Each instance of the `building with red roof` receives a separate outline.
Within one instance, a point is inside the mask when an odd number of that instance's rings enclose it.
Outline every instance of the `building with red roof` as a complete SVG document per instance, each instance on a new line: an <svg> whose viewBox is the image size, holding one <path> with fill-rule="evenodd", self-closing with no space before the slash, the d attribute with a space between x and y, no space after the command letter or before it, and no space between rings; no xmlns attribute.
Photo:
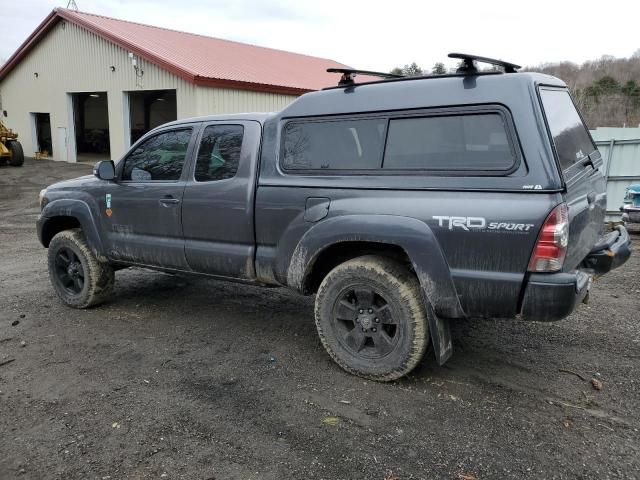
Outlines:
<svg viewBox="0 0 640 480"><path fill-rule="evenodd" d="M46 151L51 158L65 161L92 160L102 158L118 159L137 138L156 126L175 119L208 114L279 110L303 93L334 85L337 80L336 74L327 73L326 68L346 66L331 60L152 26L71 10L58 8L53 10L0 69L0 109L8 126L18 132L26 154Z"/></svg>

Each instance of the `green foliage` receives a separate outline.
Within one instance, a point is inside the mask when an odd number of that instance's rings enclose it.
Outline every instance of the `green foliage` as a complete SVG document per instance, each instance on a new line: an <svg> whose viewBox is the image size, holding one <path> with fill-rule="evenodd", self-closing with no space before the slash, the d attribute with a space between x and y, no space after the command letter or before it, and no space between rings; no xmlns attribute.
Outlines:
<svg viewBox="0 0 640 480"><path fill-rule="evenodd" d="M622 96L627 112L629 108L635 109L640 108L640 87L635 80L629 80L623 86L611 76L604 76L584 89L584 94L596 104L599 104L602 98L606 97L609 102L612 96ZM574 96L578 93L574 91Z"/></svg>
<svg viewBox="0 0 640 480"><path fill-rule="evenodd" d="M447 72L445 65L441 62L436 62L432 68L432 74L439 75L446 74Z"/></svg>
<svg viewBox="0 0 640 480"><path fill-rule="evenodd" d="M617 80L610 76L605 76L596 81L594 85L598 88L601 94L609 94L618 93L620 90L620 85Z"/></svg>
<svg viewBox="0 0 640 480"><path fill-rule="evenodd" d="M640 109L640 85L637 84L635 80L631 80L625 83L621 88L621 92L626 98L633 109Z"/></svg>

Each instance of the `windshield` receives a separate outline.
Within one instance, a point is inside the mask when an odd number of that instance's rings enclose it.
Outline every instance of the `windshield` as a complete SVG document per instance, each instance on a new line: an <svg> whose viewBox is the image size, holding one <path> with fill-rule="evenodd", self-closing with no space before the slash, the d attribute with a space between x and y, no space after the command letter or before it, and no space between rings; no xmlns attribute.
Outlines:
<svg viewBox="0 0 640 480"><path fill-rule="evenodd" d="M567 169L590 154L596 149L571 99L567 90L540 89L540 93L545 113L558 156L559 161L563 171Z"/></svg>

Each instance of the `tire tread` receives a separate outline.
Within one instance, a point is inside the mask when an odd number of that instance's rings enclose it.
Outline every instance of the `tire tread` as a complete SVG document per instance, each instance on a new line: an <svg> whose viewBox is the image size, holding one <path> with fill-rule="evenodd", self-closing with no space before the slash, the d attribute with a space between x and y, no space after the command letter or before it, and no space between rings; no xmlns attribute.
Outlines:
<svg viewBox="0 0 640 480"><path fill-rule="evenodd" d="M93 307L102 303L111 295L114 285L115 277L113 268L108 264L99 261L87 243L83 233L81 229L77 228L62 231L55 235L49 246L49 259L48 263L49 273L54 289L63 302L69 306L81 309ZM62 293L54 282L53 275L53 260L57 247L67 244L71 244L77 248L82 254L87 265L87 272L84 280L89 282L86 293L76 298L66 296Z"/></svg>
<svg viewBox="0 0 640 480"><path fill-rule="evenodd" d="M428 324L419 281L411 271L398 262L389 258L371 255L366 255L349 260L339 265L329 272L321 283L317 293L315 308L315 321L319 337L323 346L332 359L342 368L352 374L375 381L386 382L395 380L407 374L417 366L423 357L428 345L429 339ZM365 269L382 277L399 291L401 299L405 302L409 309L414 333L411 350L401 365L383 374L375 374L363 373L345 363L333 350L328 343L320 321L320 305L329 285L337 275L341 275L354 269Z"/></svg>
<svg viewBox="0 0 640 480"><path fill-rule="evenodd" d="M24 162L24 154L22 146L20 142L16 140L10 140L6 144L11 153L11 156L8 163L12 166L22 166Z"/></svg>

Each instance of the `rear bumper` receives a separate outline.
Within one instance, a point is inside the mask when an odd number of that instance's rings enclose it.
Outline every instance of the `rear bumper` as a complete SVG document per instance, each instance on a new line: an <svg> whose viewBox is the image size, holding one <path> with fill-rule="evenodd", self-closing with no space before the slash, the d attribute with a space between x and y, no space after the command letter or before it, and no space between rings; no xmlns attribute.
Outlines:
<svg viewBox="0 0 640 480"><path fill-rule="evenodd" d="M571 272L545 273L530 274L525 287L521 311L522 318L526 320L541 321L555 321L567 317L583 301L588 294L592 281L593 276L603 275L625 263L631 255L631 243L627 230L619 225L615 230L601 239L587 256L578 270Z"/></svg>
<svg viewBox="0 0 640 480"><path fill-rule="evenodd" d="M590 253L582 263L581 268L591 271L596 275L603 275L625 263L629 258L631 254L631 243L629 235L625 227L621 226L617 226L615 230L604 237L595 245Z"/></svg>
<svg viewBox="0 0 640 480"><path fill-rule="evenodd" d="M584 300L588 293L592 280L592 275L581 270L569 273L564 272L547 274L542 273L530 275L525 290L522 306L521 315L523 319L534 321L555 321L567 317Z"/></svg>
<svg viewBox="0 0 640 480"><path fill-rule="evenodd" d="M622 221L629 223L640 223L640 208L630 207L624 207L622 210Z"/></svg>

